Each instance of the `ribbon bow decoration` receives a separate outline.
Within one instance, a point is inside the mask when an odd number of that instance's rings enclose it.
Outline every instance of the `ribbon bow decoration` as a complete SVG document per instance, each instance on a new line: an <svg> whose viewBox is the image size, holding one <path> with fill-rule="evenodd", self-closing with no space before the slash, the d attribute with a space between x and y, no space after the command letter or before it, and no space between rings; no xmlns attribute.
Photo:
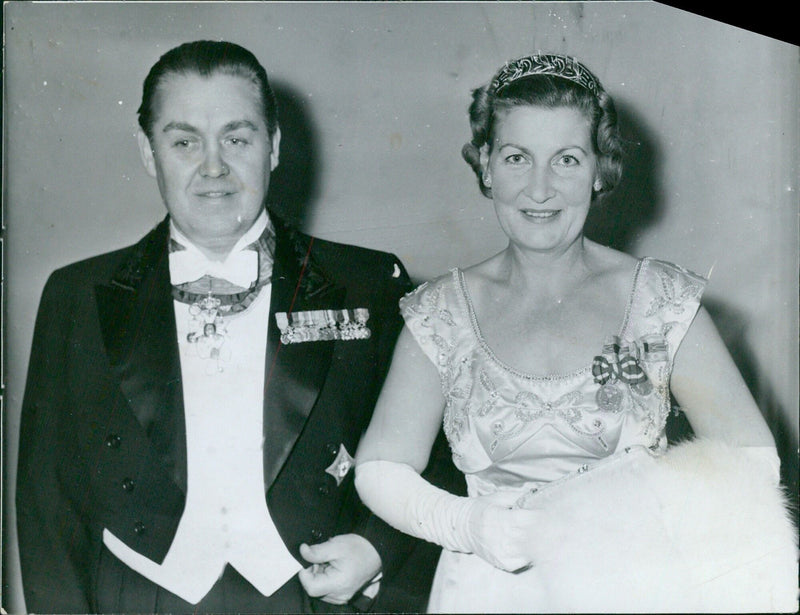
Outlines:
<svg viewBox="0 0 800 615"><path fill-rule="evenodd" d="M191 246L184 249L171 252L169 256L170 277L172 285L177 285L198 280L207 275L216 278L224 280L242 288L249 288L258 277L258 253L252 249L248 249L232 252L224 261L216 261L208 259L203 253Z"/></svg>
<svg viewBox="0 0 800 615"><path fill-rule="evenodd" d="M642 339L641 346L635 342L622 342L615 336L608 341L604 346L602 354L595 357L592 364L592 372L595 382L601 385L618 380L630 385L640 385L649 379L640 364L640 357L649 360L660 360L666 357L666 342L661 338L657 339L649 337Z"/></svg>

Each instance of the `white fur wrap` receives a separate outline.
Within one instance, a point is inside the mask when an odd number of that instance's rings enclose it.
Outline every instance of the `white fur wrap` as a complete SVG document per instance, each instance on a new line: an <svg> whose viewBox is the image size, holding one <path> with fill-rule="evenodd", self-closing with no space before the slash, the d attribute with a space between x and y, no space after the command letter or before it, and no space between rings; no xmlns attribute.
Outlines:
<svg viewBox="0 0 800 615"><path fill-rule="evenodd" d="M517 574L500 571L473 555L444 551L428 608L433 612L797 612L798 585L796 530L788 514L786 499L767 465L754 462L739 449L717 442L698 440L671 447L663 456L657 458L638 448L607 460L588 471L555 482L524 498L523 507L543 510L542 527L533 540L537 556L533 568Z"/></svg>

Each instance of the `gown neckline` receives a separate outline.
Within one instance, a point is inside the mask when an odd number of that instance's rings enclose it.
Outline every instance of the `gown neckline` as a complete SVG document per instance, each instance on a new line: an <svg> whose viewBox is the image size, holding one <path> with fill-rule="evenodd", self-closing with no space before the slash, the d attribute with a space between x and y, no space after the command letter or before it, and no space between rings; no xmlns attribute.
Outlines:
<svg viewBox="0 0 800 615"><path fill-rule="evenodd" d="M478 344L492 362L505 371L526 380L545 381L555 380L559 381L583 376L591 370L591 359L582 367L570 372L541 375L528 373L513 367L499 358L483 337L475 312L471 296L467 287L463 270L454 267L453 273L459 293L469 318L471 331ZM638 283L641 271L647 259L643 257L638 259L632 275L632 279L624 313L619 329L618 336L623 338L628 326L631 311L635 297L638 291Z"/></svg>

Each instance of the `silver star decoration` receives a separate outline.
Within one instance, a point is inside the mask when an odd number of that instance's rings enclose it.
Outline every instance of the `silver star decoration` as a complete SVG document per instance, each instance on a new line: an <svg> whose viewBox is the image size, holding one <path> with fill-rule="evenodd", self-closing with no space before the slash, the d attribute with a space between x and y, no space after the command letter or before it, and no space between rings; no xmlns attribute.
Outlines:
<svg viewBox="0 0 800 615"><path fill-rule="evenodd" d="M343 444L341 444L335 458L331 465L326 468L325 472L331 475L336 481L338 486L340 485L350 470L354 465L354 459L347 451Z"/></svg>

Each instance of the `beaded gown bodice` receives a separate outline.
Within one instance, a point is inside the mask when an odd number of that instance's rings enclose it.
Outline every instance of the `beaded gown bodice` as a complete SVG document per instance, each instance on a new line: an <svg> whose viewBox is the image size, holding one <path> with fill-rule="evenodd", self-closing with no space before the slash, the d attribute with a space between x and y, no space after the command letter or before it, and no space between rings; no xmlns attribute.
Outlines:
<svg viewBox="0 0 800 615"><path fill-rule="evenodd" d="M697 311L706 280L674 264L645 257L635 267L623 322L619 331L610 331L606 342L581 370L566 374L536 375L523 373L500 361L482 336L462 270L456 269L415 289L401 300L401 308L407 327L439 373L445 402L444 427L456 466L465 474L470 496L506 493L511 496L582 469L629 446L643 445L658 453L666 448L665 425L670 408L669 381L673 358Z"/></svg>

